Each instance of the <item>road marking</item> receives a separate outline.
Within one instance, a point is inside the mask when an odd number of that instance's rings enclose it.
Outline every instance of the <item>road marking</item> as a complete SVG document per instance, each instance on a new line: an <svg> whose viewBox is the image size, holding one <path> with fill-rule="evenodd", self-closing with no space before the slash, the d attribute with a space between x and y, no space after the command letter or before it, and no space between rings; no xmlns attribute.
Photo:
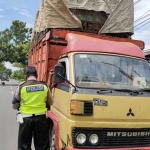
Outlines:
<svg viewBox="0 0 150 150"><path fill-rule="evenodd" d="M13 95L13 93L11 83L9 83L12 95Z"/></svg>
<svg viewBox="0 0 150 150"><path fill-rule="evenodd" d="M13 92L11 83L9 83L11 90L12 95L14 95L14 92Z"/></svg>

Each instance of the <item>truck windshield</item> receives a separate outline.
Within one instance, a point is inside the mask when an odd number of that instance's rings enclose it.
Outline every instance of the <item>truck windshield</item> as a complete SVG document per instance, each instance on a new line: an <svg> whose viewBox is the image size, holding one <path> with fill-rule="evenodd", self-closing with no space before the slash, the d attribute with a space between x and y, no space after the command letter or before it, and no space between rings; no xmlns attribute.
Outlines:
<svg viewBox="0 0 150 150"><path fill-rule="evenodd" d="M134 58L119 56L112 55L86 54L75 54L75 76L76 86L80 87L93 88L104 88L121 89L128 89L130 88L134 89L138 88L143 89L150 89L150 68L147 62L144 60Z"/></svg>

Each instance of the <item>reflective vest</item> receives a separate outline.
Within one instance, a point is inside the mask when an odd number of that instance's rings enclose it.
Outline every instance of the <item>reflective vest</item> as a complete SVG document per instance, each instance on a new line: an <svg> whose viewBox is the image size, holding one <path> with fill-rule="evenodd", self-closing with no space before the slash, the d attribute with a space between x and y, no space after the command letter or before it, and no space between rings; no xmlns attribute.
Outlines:
<svg viewBox="0 0 150 150"><path fill-rule="evenodd" d="M42 84L36 84L34 85L30 85L24 86L21 88L20 95L21 100L20 105L20 110L22 114L38 114L43 113L47 110L46 105L47 98L48 92L48 87L47 89L46 85Z"/></svg>

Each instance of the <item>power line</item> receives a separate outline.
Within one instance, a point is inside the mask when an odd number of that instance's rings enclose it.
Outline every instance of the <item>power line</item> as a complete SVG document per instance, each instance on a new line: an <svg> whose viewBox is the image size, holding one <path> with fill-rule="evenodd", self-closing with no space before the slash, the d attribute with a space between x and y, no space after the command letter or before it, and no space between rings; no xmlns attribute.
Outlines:
<svg viewBox="0 0 150 150"><path fill-rule="evenodd" d="M149 23L150 23L150 21L148 21L148 22L144 24L138 28L133 31L135 31Z"/></svg>
<svg viewBox="0 0 150 150"><path fill-rule="evenodd" d="M139 0L135 2L134 5L138 4L141 0Z"/></svg>
<svg viewBox="0 0 150 150"><path fill-rule="evenodd" d="M134 21L135 22L139 20L141 18L145 16L143 15L146 15L150 10L148 10L148 11L141 16L141 17Z"/></svg>
<svg viewBox="0 0 150 150"><path fill-rule="evenodd" d="M138 22L147 17L150 16L150 14L147 15L142 17L141 17L138 19L134 21L134 23Z"/></svg>
<svg viewBox="0 0 150 150"><path fill-rule="evenodd" d="M140 28L148 24L148 23L150 23L150 17L147 19L148 16L150 16L150 14L147 14L148 12L150 12L150 10L147 11L146 13L143 14L141 17L134 21L135 24L136 22L142 21L142 22L140 22L140 23L134 26L134 28L136 28L136 29L134 29L135 31L138 30ZM137 0L134 4L135 5L142 1L142 0ZM144 21L141 20L146 19ZM147 14L147 15L146 14Z"/></svg>
<svg viewBox="0 0 150 150"><path fill-rule="evenodd" d="M145 22L149 20L150 18L147 19L140 23L133 27L136 27Z"/></svg>

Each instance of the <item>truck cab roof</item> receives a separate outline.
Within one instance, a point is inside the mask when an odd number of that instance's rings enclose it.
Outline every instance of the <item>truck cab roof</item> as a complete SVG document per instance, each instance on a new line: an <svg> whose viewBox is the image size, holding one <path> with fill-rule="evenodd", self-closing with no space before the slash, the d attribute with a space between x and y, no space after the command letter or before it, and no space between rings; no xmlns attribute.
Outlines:
<svg viewBox="0 0 150 150"><path fill-rule="evenodd" d="M136 57L144 59L145 58L143 53L139 47L131 43L127 42L121 42L111 41L100 39L95 38L82 35L70 33L69 33L66 35L67 47L63 49L62 54L73 52L99 52L104 53L117 54L129 56Z"/></svg>

